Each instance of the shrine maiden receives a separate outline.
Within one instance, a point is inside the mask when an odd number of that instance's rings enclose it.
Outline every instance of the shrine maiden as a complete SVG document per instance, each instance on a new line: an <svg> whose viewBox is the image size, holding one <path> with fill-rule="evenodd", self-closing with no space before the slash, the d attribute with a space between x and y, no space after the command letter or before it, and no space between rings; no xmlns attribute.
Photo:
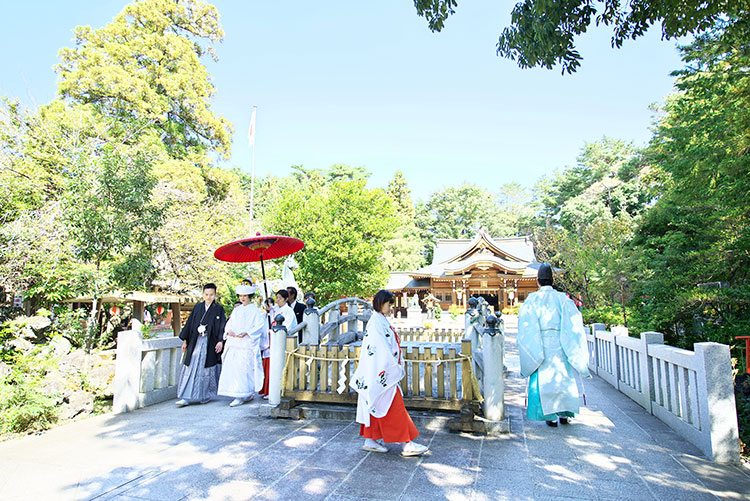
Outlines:
<svg viewBox="0 0 750 501"><path fill-rule="evenodd" d="M428 448L413 441L419 434L405 407L399 383L405 374L398 335L386 317L390 314L394 298L393 294L385 290L380 290L373 299L373 313L368 323L361 350L359 364L351 382L352 388L358 392L356 419L360 424L360 435L365 438L363 449L376 452L388 452L383 443L404 443L402 455L411 456L424 454Z"/></svg>
<svg viewBox="0 0 750 501"><path fill-rule="evenodd" d="M582 316L571 299L552 288L553 276L551 266L545 263L540 266L538 273L539 291L530 294L522 306L519 314L518 343L522 375L529 378L528 386L527 419L545 421L550 426L557 426L558 419L563 425L579 411L579 394L575 376L576 370L582 377L591 377L588 368L588 350Z"/></svg>
<svg viewBox="0 0 750 501"><path fill-rule="evenodd" d="M247 284L239 285L235 290L239 297L241 305L235 308L226 324L224 335L225 342L224 347L221 374L218 387L218 395L235 398L229 406L240 405L252 399L263 387L264 377L261 359L261 351L267 347L267 343L265 315L250 301L257 287Z"/></svg>

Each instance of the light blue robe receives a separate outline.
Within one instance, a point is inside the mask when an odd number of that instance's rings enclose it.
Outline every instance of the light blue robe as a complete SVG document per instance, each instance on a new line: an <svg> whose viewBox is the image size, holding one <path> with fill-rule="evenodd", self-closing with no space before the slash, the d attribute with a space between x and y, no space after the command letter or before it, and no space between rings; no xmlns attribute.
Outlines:
<svg viewBox="0 0 750 501"><path fill-rule="evenodd" d="M579 394L574 370L584 377L590 377L588 366L588 350L582 317L575 305L565 294L556 291L550 286L543 286L539 291L530 294L522 306L519 314L518 343L522 376L530 378L529 386L527 415L529 419L544 420L553 420L560 414L566 416L579 411Z"/></svg>

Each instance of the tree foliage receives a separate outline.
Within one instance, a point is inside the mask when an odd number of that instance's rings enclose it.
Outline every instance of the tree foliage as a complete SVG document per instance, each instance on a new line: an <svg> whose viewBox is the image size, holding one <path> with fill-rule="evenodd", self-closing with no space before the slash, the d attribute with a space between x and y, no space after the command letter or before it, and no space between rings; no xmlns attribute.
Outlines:
<svg viewBox="0 0 750 501"><path fill-rule="evenodd" d="M196 0L145 0L129 4L109 25L99 29L83 26L75 29L76 48L63 48L59 53L61 61L57 68L59 76L58 89L61 95L76 102L91 104L104 116L117 119L135 137L148 128L156 128L170 155L181 159L192 153L212 150L228 157L231 144L231 125L227 120L216 115L210 108L210 99L216 92L201 58L207 54L215 57L213 45L224 38L215 6Z"/></svg>
<svg viewBox="0 0 750 501"><path fill-rule="evenodd" d="M300 266L296 278L304 290L311 290L315 292L320 303L346 296L369 296L386 284L388 273L382 259L384 242L391 236L395 222L392 203L381 189L366 189L364 181L335 181L325 186L303 185L296 190L291 190L272 202L263 217L264 228L271 233L294 236L303 240L306 246L295 256Z"/></svg>
<svg viewBox="0 0 750 501"><path fill-rule="evenodd" d="M511 13L511 25L503 29L497 44L497 55L516 61L521 68L540 67L550 69L561 64L563 73L574 73L580 66L583 57L576 48L576 40L592 26L604 25L612 29L611 45L619 49L626 40L641 37L652 25L660 25L662 38L668 40L690 34L698 34L713 27L721 19L748 19L748 3L744 0L723 0L707 2L692 0L635 0L627 3L616 0L569 0L552 2L548 0L523 0L515 5ZM429 28L433 31L442 31L448 17L454 13L458 3L454 0L413 0L417 13L427 19Z"/></svg>
<svg viewBox="0 0 750 501"><path fill-rule="evenodd" d="M734 334L750 328L750 273L750 211L747 199L750 188L750 133L750 123L747 112L750 102L750 81L746 69L750 63L750 30L745 22L742 33L736 23L730 32L720 29L704 35L682 50L686 67L676 73L679 92L668 98L649 150L668 180L663 194L645 217L635 238L643 280L638 295L642 323L664 331L676 342L688 346L692 341L708 339L727 343Z"/></svg>

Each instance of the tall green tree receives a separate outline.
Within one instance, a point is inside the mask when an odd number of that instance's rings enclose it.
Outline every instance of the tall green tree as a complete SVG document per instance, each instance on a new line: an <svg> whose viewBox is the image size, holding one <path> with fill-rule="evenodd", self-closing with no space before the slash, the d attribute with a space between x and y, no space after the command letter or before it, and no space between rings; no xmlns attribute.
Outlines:
<svg viewBox="0 0 750 501"><path fill-rule="evenodd" d="M509 183L501 186L499 192L498 198L500 219L506 228L507 236L527 234L529 225L534 217L537 209L533 203L533 194L526 188L517 183Z"/></svg>
<svg viewBox="0 0 750 501"><path fill-rule="evenodd" d="M386 194L391 200L395 209L397 223L393 237L386 242L383 257L384 263L390 271L405 271L419 269L424 263L424 248L425 244L421 237L415 221L415 209L411 197L411 191L405 178L401 171L397 171L386 188Z"/></svg>
<svg viewBox="0 0 750 501"><path fill-rule="evenodd" d="M514 230L505 224L501 216L497 196L489 191L474 184L463 184L460 186L447 188L433 193L427 202L418 204L417 209L417 225L422 232L424 239L429 247L426 251L431 261L432 255L432 247L438 238L471 238L478 232L480 228L484 227L494 236L501 237L513 234Z"/></svg>
<svg viewBox="0 0 750 501"><path fill-rule="evenodd" d="M230 152L232 128L227 120L216 115L210 107L210 100L215 91L206 68L200 61L206 54L215 58L214 45L224 38L215 6L196 0L144 0L128 4L111 23L98 30L82 25L74 30L76 47L60 49L59 56L62 62L57 66L59 95L76 102L91 104L104 116L117 119L135 137L148 128L156 128L170 155L176 158L184 158L192 154L212 150L228 158Z"/></svg>
<svg viewBox="0 0 750 501"><path fill-rule="evenodd" d="M226 170L192 163L185 160L171 160L156 165L154 170L159 182L154 190L154 199L161 205L167 207L164 221L154 232L155 253L154 262L158 272L157 277L162 285L172 289L182 291L195 289L207 281L222 282L233 276L232 266L213 258L213 250L226 243L247 236L250 230L247 199L236 174Z"/></svg>
<svg viewBox="0 0 750 501"><path fill-rule="evenodd" d="M550 179L541 179L536 188L538 213L529 226L532 232L538 259L550 262L565 271L557 280L560 288L582 300L586 319L628 325L631 316L629 306L633 292L634 274L632 241L634 229L643 214L649 209L660 185L643 152L639 151L631 144L605 137L600 141L585 143L576 165L558 172Z"/></svg>
<svg viewBox="0 0 750 501"><path fill-rule="evenodd" d="M301 268L296 276L303 289L315 291L320 304L342 296L369 296L386 284L388 272L382 261L384 243L392 234L395 221L392 203L381 189L366 189L364 181L336 181L329 185L319 186L307 185L286 193L271 204L263 218L264 227L270 232L298 237L305 242L305 247L295 256Z"/></svg>
<svg viewBox="0 0 750 501"><path fill-rule="evenodd" d="M394 175L394 177L390 180L386 189L386 194L390 197L394 204L397 215L403 224L413 221L415 213L414 205L411 196L411 191L405 178L402 171L398 170Z"/></svg>
<svg viewBox="0 0 750 501"><path fill-rule="evenodd" d="M734 23L731 30L720 28L699 38L692 44L682 49L685 68L676 73L678 91L667 100L648 153L666 178L663 192L654 206L643 219L634 242L640 258L641 278L636 299L641 328L664 331L675 344L688 347L696 340L731 341L733 335L750 329L750 208L746 200L750 191L750 133L750 119L747 112L750 106L750 79L746 70L750 62L750 26Z"/></svg>

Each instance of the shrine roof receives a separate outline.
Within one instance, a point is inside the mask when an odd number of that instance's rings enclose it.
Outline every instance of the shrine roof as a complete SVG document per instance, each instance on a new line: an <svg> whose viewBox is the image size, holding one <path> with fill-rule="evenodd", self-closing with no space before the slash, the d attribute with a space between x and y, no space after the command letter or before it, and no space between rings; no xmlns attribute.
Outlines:
<svg viewBox="0 0 750 501"><path fill-rule="evenodd" d="M433 257L433 264L438 264L446 262L468 251L476 244L479 239L483 237L493 243L493 245L503 252L522 261L529 263L535 261L533 244L527 236L516 237L496 238L489 237L485 232L481 232L472 239L438 239L434 248Z"/></svg>
<svg viewBox="0 0 750 501"><path fill-rule="evenodd" d="M411 272L391 272L389 281L384 288L388 290L417 289L428 289L430 286L430 279L413 279L410 275Z"/></svg>
<svg viewBox="0 0 750 501"><path fill-rule="evenodd" d="M528 237L492 238L484 228L471 239L438 239L434 248L433 263L414 271L391 272L391 278L386 288L390 290L398 290L410 288L429 288L431 278L450 278L475 268L485 269L491 267L500 268L521 279L536 278L539 263L536 261L533 244Z"/></svg>

